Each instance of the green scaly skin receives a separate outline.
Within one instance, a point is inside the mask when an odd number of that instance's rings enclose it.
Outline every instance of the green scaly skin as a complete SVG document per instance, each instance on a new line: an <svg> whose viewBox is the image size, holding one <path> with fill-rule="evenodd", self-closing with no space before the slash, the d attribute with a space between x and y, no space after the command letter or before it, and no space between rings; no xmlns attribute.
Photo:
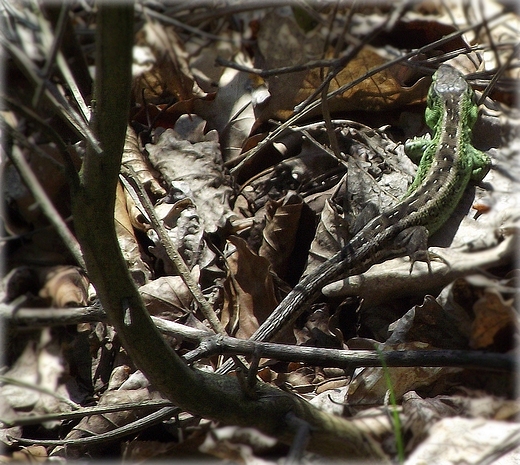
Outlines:
<svg viewBox="0 0 520 465"><path fill-rule="evenodd" d="M464 79L463 75L449 65L442 65L434 75L428 94L425 115L426 124L434 131L431 140L423 137L414 139L405 145L405 151L411 159L419 163L417 174L406 195L407 197L424 184L428 184L427 179L433 164L436 160L439 164L434 169L434 174L440 180L447 178L446 173L451 171L453 175L453 186L444 191L451 194L450 201L453 206L442 212L437 219L431 218L428 229L430 234L436 231L448 219L460 200L468 182L480 182L487 173L491 163L487 155L473 147L471 143L471 131L477 119L478 111L473 90ZM445 146L444 150L441 145Z"/></svg>
<svg viewBox="0 0 520 465"><path fill-rule="evenodd" d="M420 160L416 177L405 197L396 205L370 221L351 240L343 249L300 281L283 300L250 339L266 342L284 326L292 324L302 310L320 296L322 287L342 276L359 274L367 270L373 265L395 256L409 255L414 260L418 258L428 260L427 249L427 238L441 227L456 208L469 182L479 182L489 170L490 162L488 156L471 146L471 132L478 113L473 91L460 72L447 65L442 65L434 75L427 99L426 122L433 132L432 140L417 138L405 145L406 150L411 157Z"/></svg>

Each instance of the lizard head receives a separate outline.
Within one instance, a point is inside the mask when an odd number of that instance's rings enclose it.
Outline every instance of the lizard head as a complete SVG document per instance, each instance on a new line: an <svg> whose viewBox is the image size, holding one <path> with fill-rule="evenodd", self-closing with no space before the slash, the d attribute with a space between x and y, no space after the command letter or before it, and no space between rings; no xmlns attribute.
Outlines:
<svg viewBox="0 0 520 465"><path fill-rule="evenodd" d="M427 109L425 113L426 122L431 129L434 130L439 127L439 122L448 109L459 108L461 113L459 116L468 129L472 128L477 118L478 112L474 91L464 78L463 74L451 66L443 64L439 68L433 75L427 98Z"/></svg>

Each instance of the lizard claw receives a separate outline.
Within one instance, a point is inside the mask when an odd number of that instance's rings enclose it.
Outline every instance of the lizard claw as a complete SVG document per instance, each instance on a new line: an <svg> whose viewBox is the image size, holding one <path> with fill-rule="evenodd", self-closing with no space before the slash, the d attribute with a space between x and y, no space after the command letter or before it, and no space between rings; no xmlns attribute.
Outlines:
<svg viewBox="0 0 520 465"><path fill-rule="evenodd" d="M431 261L433 260L437 260L445 264L450 269L450 264L445 258L438 254L427 250L420 250L411 255L410 258L411 263L410 266L410 274L412 273L415 262L419 261L423 261L427 263L428 269L429 274L432 274Z"/></svg>
<svg viewBox="0 0 520 465"><path fill-rule="evenodd" d="M444 258L437 254L428 250L427 242L428 240L428 232L426 228L422 226L415 226L404 230L397 236L395 247L405 251L410 258L411 263L410 268L410 274L412 273L415 262L422 261L427 263L429 274L432 274L431 261L434 260L438 260L444 263L449 267L449 263Z"/></svg>

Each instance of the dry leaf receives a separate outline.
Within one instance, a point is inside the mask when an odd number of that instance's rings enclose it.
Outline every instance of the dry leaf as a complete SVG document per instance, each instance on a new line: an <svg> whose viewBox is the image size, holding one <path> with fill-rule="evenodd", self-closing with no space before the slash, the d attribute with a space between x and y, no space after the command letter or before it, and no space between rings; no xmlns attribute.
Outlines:
<svg viewBox="0 0 520 465"><path fill-rule="evenodd" d="M305 200L314 211L321 211L313 206L317 203L316 196L326 197L323 191L328 189L331 182L335 184L345 171L342 161L338 160L297 132L291 132L277 140L270 149L242 169L238 178L245 186L240 193L247 199L249 208L252 214L256 214L257 210L271 199L278 199L286 192L290 190L296 191L303 197L308 190L318 194L311 196L307 194ZM322 127L315 131L309 130L310 135L318 140L322 140L324 136L324 128Z"/></svg>
<svg viewBox="0 0 520 465"><path fill-rule="evenodd" d="M188 65L188 58L181 40L173 27L168 27L148 20L138 35L138 44L144 52L147 46L151 52L145 53L145 65L139 70L134 69L134 85L133 94L136 101L143 103L143 96L146 101L160 103L172 96L179 100L186 100L192 98L197 93L203 94L198 87L194 85L194 79ZM136 70L139 74L136 77Z"/></svg>
<svg viewBox="0 0 520 465"><path fill-rule="evenodd" d="M403 151L395 150L398 146L382 133L365 126L351 123L343 125L338 133L338 143L348 149L344 155L348 158L343 162L347 172L331 191L328 199L324 192L323 208L320 213L320 219L314 239L311 245L305 274L308 274L342 248L354 234L382 210L396 203L405 193L416 169L410 159L404 155Z"/></svg>
<svg viewBox="0 0 520 465"><path fill-rule="evenodd" d="M4 207L2 211L3 224L12 235L21 235L30 233L23 247L16 251L8 258L15 263L35 263L56 264L69 263L72 257L55 229L49 227L50 221L39 204L39 200L34 198L12 163L8 160L1 163L1 174ZM63 156L53 144L37 146L41 150L23 154L31 169L39 181L48 198L62 218L68 218L70 214L70 195L68 182L63 170ZM74 150L69 150L69 155L73 164L79 169L80 160Z"/></svg>
<svg viewBox="0 0 520 465"><path fill-rule="evenodd" d="M127 126L127 131L125 137L125 143L122 158L122 164L129 168L132 168L141 184L157 198L163 197L166 193L166 192L156 179L157 174L155 170L154 171L140 149L136 133L131 126Z"/></svg>
<svg viewBox="0 0 520 465"><path fill-rule="evenodd" d="M17 438L23 437L23 428L20 426L15 426L9 427L8 424L13 420L15 420L18 414L13 408L4 396L3 389L0 388L0 417L3 423L0 429L0 444L2 444L2 448L14 445ZM0 463L4 463L4 458L0 453Z"/></svg>
<svg viewBox="0 0 520 465"><path fill-rule="evenodd" d="M274 293L274 287L272 277L269 271L269 264L266 259L255 254L249 250L245 241L235 236L227 238L231 244L236 247L236 251L228 259L228 265L230 276L226 283L226 299L222 313L221 323L228 328L228 333L244 339L249 338L275 307L277 303Z"/></svg>
<svg viewBox="0 0 520 465"><path fill-rule="evenodd" d="M2 164L2 187L6 203L9 207L7 213L11 212L17 217L8 222L14 234L22 234L48 225L49 221L29 190L25 186L25 185L13 164L9 161ZM53 144L39 146L40 151L33 151L25 157L31 169L38 179L49 199L64 219L70 215L70 196L68 184L62 168L62 155ZM78 169L81 163L74 151L69 151L73 162Z"/></svg>
<svg viewBox="0 0 520 465"><path fill-rule="evenodd" d="M516 333L518 329L518 316L513 306L514 300L512 299L505 301L496 289L487 289L482 298L477 301L474 306L475 318L471 329L470 346L475 349L482 349L497 344L503 348L505 343L507 351L512 342L511 335ZM507 337L507 341L501 340Z"/></svg>
<svg viewBox="0 0 520 465"><path fill-rule="evenodd" d="M129 201L120 183L117 184L114 218L117 238L122 253L129 270L135 282L139 285L145 284L151 277L151 272L148 265L142 260L140 246L135 235L132 222L129 216Z"/></svg>
<svg viewBox="0 0 520 465"><path fill-rule="evenodd" d="M223 168L217 133L212 131L204 135L205 122L198 117L186 115L178 119L174 130L169 129L160 135L156 143L146 145L150 160L154 167L158 170L169 187L169 195L177 200L187 197L191 199L196 206L198 214L203 221L202 228L205 232L211 233L224 226L226 222L233 214L229 206L229 200L232 193L231 182Z"/></svg>
<svg viewBox="0 0 520 465"><path fill-rule="evenodd" d="M300 330L296 328L293 329L297 341L297 345L302 345L314 347L335 348L342 348L342 340L339 330L334 328L334 323L337 323L336 318L329 316L328 307L324 306L315 310L307 317L304 328Z"/></svg>
<svg viewBox="0 0 520 465"><path fill-rule="evenodd" d="M63 383L67 370L60 341L52 337L51 328L45 328L40 335L40 341L29 341L24 350L9 370L3 375L7 378L11 378L23 382L28 386L5 383L0 389L1 395L13 409L26 411L30 409L32 414L70 411L71 407L69 403L49 394L31 388L31 386L37 386L52 393L56 393L64 399L70 399L70 395ZM48 428L53 426L47 423Z"/></svg>
<svg viewBox="0 0 520 465"><path fill-rule="evenodd" d="M311 404L332 415L343 416L344 405L343 402L348 388L346 385L346 379L335 381L333 388L331 382L327 388L320 386L317 390L317 395L310 402Z"/></svg>
<svg viewBox="0 0 520 465"><path fill-rule="evenodd" d="M197 264L203 267L207 265L213 258L214 254L205 246L203 225L196 208L190 198L183 198L172 204L168 203L158 204L155 208L158 218L162 220L166 229L166 233L173 245L181 256L188 268L192 268ZM157 264L156 268L163 269L164 274L169 275L177 275L178 271L166 252L161 242L162 240L154 230L150 228L148 231L148 236L156 246L148 248L150 253L157 258Z"/></svg>
<svg viewBox="0 0 520 465"><path fill-rule="evenodd" d="M309 274L322 263L330 258L348 242L349 233L348 226L343 213L339 213L332 200L329 197L325 202L311 247L309 251L309 255L305 274Z"/></svg>
<svg viewBox="0 0 520 465"><path fill-rule="evenodd" d="M273 271L281 278L285 280L289 264L288 259L293 251L296 235L298 229L302 207L302 200L296 193L289 191L285 197L279 201L272 201L267 204L266 209L266 225L263 231L263 241L259 251L259 255L268 259L271 264Z"/></svg>
<svg viewBox="0 0 520 465"><path fill-rule="evenodd" d="M139 126L151 129L160 128L173 129L178 119L184 115L198 114L201 107L205 106L215 98L215 94L209 94L202 97L196 97L186 100L179 101L173 104L148 104L136 109L133 115L133 123Z"/></svg>
<svg viewBox="0 0 520 465"><path fill-rule="evenodd" d="M497 463L498 458L501 458L500 463L514 464L520 453L520 425L516 423L501 422L482 419L468 419L456 417L443 419L431 426L428 432L428 438L417 447L407 459L406 464L415 465L430 463L445 464L470 464Z"/></svg>
<svg viewBox="0 0 520 465"><path fill-rule="evenodd" d="M407 443L407 450L411 450L427 436L431 426L442 418L455 416L461 413L458 407L450 405L450 397L439 398L423 399L414 391L410 391L403 395L402 405L405 422L402 428L412 436Z"/></svg>
<svg viewBox="0 0 520 465"><path fill-rule="evenodd" d="M186 315L190 310L193 297L191 293L180 276L166 276L160 277L138 289L148 312L152 315L174 321ZM199 267L195 266L191 272L191 276L194 281L198 283L200 272Z"/></svg>
<svg viewBox="0 0 520 465"><path fill-rule="evenodd" d="M1 285L4 292L4 298L6 302L10 302L20 296L26 294L36 295L41 287L36 267L20 266L12 269L3 277Z"/></svg>
<svg viewBox="0 0 520 465"><path fill-rule="evenodd" d="M108 432L125 425L145 416L156 409L144 406L142 409L124 410L116 412L86 416L66 435L65 439L78 439ZM107 391L101 396L98 405L103 406L117 405L125 403L138 403L159 397L150 392L148 388L142 388L133 390L123 389ZM49 455L55 457L66 457L69 461L78 458L85 454L91 454L98 453L107 447L110 447L110 442L96 444L89 444L58 446L53 449Z"/></svg>
<svg viewBox="0 0 520 465"><path fill-rule="evenodd" d="M257 40L260 55L257 59L256 65L266 69L270 69L301 64L313 58L321 58L324 42L323 38L315 34L305 34L292 17L273 11L265 15L260 25ZM293 73L273 76L268 79L270 97L266 105L262 105L257 114L260 121L266 121L271 117L277 117L285 120L292 112L294 105L303 101L298 96L304 83L307 71Z"/></svg>
<svg viewBox="0 0 520 465"><path fill-rule="evenodd" d="M249 135L255 121L255 117L252 105L253 95L251 77L248 73L238 71L231 68L226 68L221 77L215 99L203 105L198 105L198 114L208 121L208 127L218 131L224 161L232 160L242 152L243 143ZM241 65L252 66L244 54L240 54L235 57L235 61Z"/></svg>
<svg viewBox="0 0 520 465"><path fill-rule="evenodd" d="M252 428L248 428L232 426L227 426L223 427L215 428L209 433L208 433L204 442L199 449L200 451L222 459L226 462L237 463L261 463L259 459L254 456L255 453L265 452L277 444L276 440Z"/></svg>
<svg viewBox="0 0 520 465"><path fill-rule="evenodd" d="M207 460L207 456L203 454L199 451L199 447L204 439L201 432L195 428L195 431L191 432L190 437L183 437L181 442L176 441L166 442L147 440L146 437L142 440L132 438L121 444L122 454L126 463L142 463L158 461L166 462L167 461L182 461L186 460L192 462L203 462ZM178 430L183 430L183 434L187 434L181 426Z"/></svg>
<svg viewBox="0 0 520 465"><path fill-rule="evenodd" d="M22 353L8 371L3 375L9 379L9 377L30 385L38 385L38 348L36 342L30 341L26 346ZM40 392L21 386L12 385L7 383L0 387L0 391L2 396L13 409L18 410L28 410L34 408L39 399L42 394Z"/></svg>
<svg viewBox="0 0 520 465"><path fill-rule="evenodd" d="M458 372L461 369L446 367L369 367L357 370L349 387L348 394L346 400L350 405L367 405L383 403L389 387L390 382L397 401L407 392L425 386L430 386L449 374ZM429 348L426 344L418 343L409 343L398 346L400 350L426 350ZM389 378L388 382L385 374L385 370Z"/></svg>
<svg viewBox="0 0 520 465"><path fill-rule="evenodd" d="M457 322L450 313L446 312L433 297L426 295L423 304L416 306L411 309L403 316L389 326L389 331L393 332L387 340L386 345L398 344L408 342L419 342L426 343L434 347L441 349L457 349L462 350L467 348L468 343L466 335L461 331Z"/></svg>
<svg viewBox="0 0 520 465"><path fill-rule="evenodd" d="M88 301L88 289L90 281L85 274L80 268L72 266L56 266L58 267L45 268L40 270L40 280L42 283L42 287L39 292L40 297L50 300L51 306L59 308L85 306Z"/></svg>
<svg viewBox="0 0 520 465"><path fill-rule="evenodd" d="M402 85L410 71L402 65L394 65L374 75L330 100L328 104L331 112L359 110L379 111L422 101L429 85L428 79L421 79L414 86L407 88ZM333 58L333 49L323 57L324 39L314 32L304 34L297 25L293 18L287 16L281 17L272 12L264 18L258 39L259 47L264 59L263 67L267 69L302 64L314 59ZM294 107L313 95L323 82L325 72L319 68L274 76L268 79L270 98L265 106L258 113L259 120L265 121L271 118L285 120L293 114ZM362 77L369 71L386 63L389 59L370 46L365 46L353 58L335 77L329 85L329 93ZM322 112L320 107L315 113Z"/></svg>
<svg viewBox="0 0 520 465"><path fill-rule="evenodd" d="M48 457L46 447L39 445L29 445L31 446L24 447L19 450L13 453L13 462L27 463L31 464L44 463L48 461Z"/></svg>

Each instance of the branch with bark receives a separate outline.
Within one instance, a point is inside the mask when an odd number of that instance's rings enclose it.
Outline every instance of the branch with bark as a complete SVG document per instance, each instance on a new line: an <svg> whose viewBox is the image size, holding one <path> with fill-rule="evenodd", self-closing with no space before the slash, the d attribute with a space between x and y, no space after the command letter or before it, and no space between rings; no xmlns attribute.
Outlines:
<svg viewBox="0 0 520 465"><path fill-rule="evenodd" d="M215 355L230 355L259 356L287 362L302 362L310 365L350 369L372 366L402 367L407 366L449 366L454 367L502 372L513 372L518 364L515 355L472 350L387 350L383 351L369 350L347 350L298 346L239 339L223 335L216 335L209 331L194 328L161 318L152 316L152 322L162 334L181 339L198 343L198 348L184 355L183 359L188 363ZM68 325L88 322L107 321L106 312L99 306L51 309L17 308L4 304L0 304L0 319L6 323L18 327L32 328Z"/></svg>
<svg viewBox="0 0 520 465"><path fill-rule="evenodd" d="M252 426L287 443L291 443L298 431L300 420L308 424L311 432L307 449L324 455L347 457L387 458L381 448L371 437L363 423L344 419L323 413L300 398L259 382L248 392L244 391L235 377L221 376L192 369L168 346L153 323L143 304L122 257L116 237L113 216L116 191L129 109L134 15L133 5L100 4L97 25L95 107L92 128L102 149L101 155L91 147L87 151L80 174L80 181L73 189L72 198L75 229L83 252L88 274L95 286L100 300L126 351L155 387L172 402L188 412L228 424Z"/></svg>

